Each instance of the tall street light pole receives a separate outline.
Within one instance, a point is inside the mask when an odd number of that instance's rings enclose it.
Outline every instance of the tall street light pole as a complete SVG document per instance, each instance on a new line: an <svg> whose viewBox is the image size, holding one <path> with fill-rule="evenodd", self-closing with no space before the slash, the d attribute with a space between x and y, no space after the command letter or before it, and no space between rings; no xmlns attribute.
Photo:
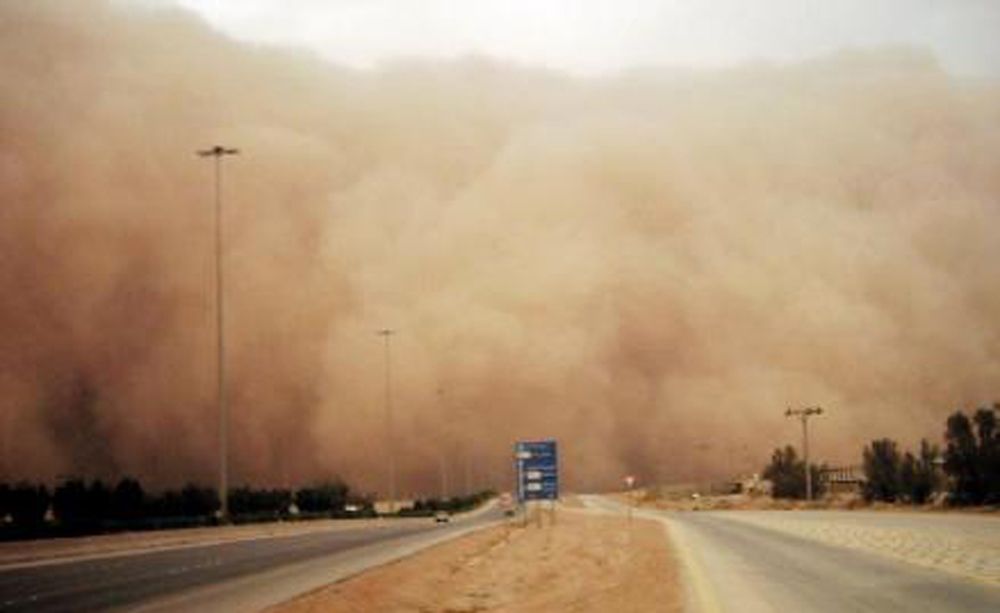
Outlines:
<svg viewBox="0 0 1000 613"><path fill-rule="evenodd" d="M464 482L465 480L464 494L467 496L473 494L472 485L471 451L469 441L467 440L463 442L464 460Z"/></svg>
<svg viewBox="0 0 1000 613"><path fill-rule="evenodd" d="M440 485L441 489L440 494L440 498L442 502L447 501L449 492L448 483L448 479L446 461L446 455L442 449L439 454L439 463Z"/></svg>
<svg viewBox="0 0 1000 613"><path fill-rule="evenodd" d="M460 425L464 430L464 434L458 437L458 452L464 465L464 490L459 484L458 467L454 471L454 488L464 495L472 494L471 477L471 446L469 442L471 420L468 416L468 409L459 409ZM445 416L441 430L442 438L440 468L442 487L442 498L446 498L447 486L448 481L445 455L446 441L454 452L455 445L454 430L446 425L453 423L451 419L455 404L447 401L444 388L439 387L437 391L439 407Z"/></svg>
<svg viewBox="0 0 1000 613"><path fill-rule="evenodd" d="M462 411L462 423L464 432L461 444L464 460L464 482L465 480L464 495L470 495L473 493L473 468L472 464L473 436L473 428L474 420L472 416L472 408L468 405L464 405Z"/></svg>
<svg viewBox="0 0 1000 613"><path fill-rule="evenodd" d="M803 437L803 452L805 467L806 489L806 500L812 500L812 483L809 457L808 434L808 418L814 415L819 415L823 413L823 409L818 406L799 409L795 409L787 408L785 415L787 417L798 417L802 423Z"/></svg>
<svg viewBox="0 0 1000 613"><path fill-rule="evenodd" d="M217 349L217 398L219 417L219 494L220 502L219 519L224 522L228 520L228 408L226 400L224 325L224 309L223 298L224 294L223 239L223 220L221 182L222 156L238 154L240 150L217 145L211 148L197 151L198 156L214 158L215 182L215 230Z"/></svg>
<svg viewBox="0 0 1000 613"><path fill-rule="evenodd" d="M389 514L395 513L396 486L395 444L392 414L391 379L390 340L395 331L391 329L386 328L378 331L377 334L383 337L384 345L385 378L384 385L385 414L386 418L386 436L388 448L389 478Z"/></svg>
<svg viewBox="0 0 1000 613"><path fill-rule="evenodd" d="M446 434L446 429L443 425L440 430L440 435L438 447L439 463L439 472L441 484L441 488L440 497L442 501L447 500L448 496L447 451L446 439L451 439ZM443 388L438 387L437 392L438 402L439 408L443 413L447 413L445 406L444 393Z"/></svg>

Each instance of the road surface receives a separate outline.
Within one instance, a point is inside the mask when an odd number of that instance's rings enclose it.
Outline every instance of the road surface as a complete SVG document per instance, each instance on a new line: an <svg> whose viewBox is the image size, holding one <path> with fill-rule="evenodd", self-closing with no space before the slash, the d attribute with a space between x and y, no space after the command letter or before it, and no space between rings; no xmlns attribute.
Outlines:
<svg viewBox="0 0 1000 613"><path fill-rule="evenodd" d="M427 546L497 522L501 514L496 509L436 526L431 519L387 520L377 525L368 524L353 528L218 543L198 544L151 552L48 563L32 563L0 569L0 612L29 611L37 612L121 609L207 611L260 609Z"/></svg>
<svg viewBox="0 0 1000 613"><path fill-rule="evenodd" d="M876 533L887 524L911 524L913 535L953 533L961 536L970 531L983 530L984 539L1000 530L1000 519L943 514L912 515L908 518L889 513L786 511L659 512L637 509L636 515L664 520L684 565L692 609L713 613L719 611L746 612L888 612L1000 611L1000 584L900 559L878 549L836 545L806 536L812 533L797 526L804 522L824 526L825 533ZM587 499L588 506L621 513L623 508L610 500L591 497ZM1000 564L1000 550L993 549L990 564Z"/></svg>

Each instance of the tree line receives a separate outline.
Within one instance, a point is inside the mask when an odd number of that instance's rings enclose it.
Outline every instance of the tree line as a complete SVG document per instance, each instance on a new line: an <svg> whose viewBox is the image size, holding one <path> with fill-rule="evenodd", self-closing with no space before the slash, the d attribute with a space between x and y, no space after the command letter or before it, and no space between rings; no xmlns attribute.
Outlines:
<svg viewBox="0 0 1000 613"><path fill-rule="evenodd" d="M901 450L897 442L888 438L874 439L862 449L862 466L864 477L861 493L866 501L904 502L914 504L924 504L939 490L946 494L948 503L954 505L1000 505L1000 434L998 423L1000 403L980 408L970 416L959 410L948 417L945 424L944 448L922 439L916 453ZM772 495L779 498L805 498L805 463L798 458L792 446L774 449L771 460L762 475L772 482ZM814 495L823 495L826 484L819 478L827 466L811 465Z"/></svg>
<svg viewBox="0 0 1000 613"><path fill-rule="evenodd" d="M113 531L189 527L216 523L220 502L216 489L190 484L156 493L146 492L137 479L126 477L111 485L99 479L88 481L77 478L65 480L51 491L43 484L20 482L13 485L0 483L0 538L8 539L32 537L89 534ZM351 493L349 486L338 479L294 490L241 487L228 491L228 503L232 522L239 523L285 519L367 516L375 515L371 498Z"/></svg>
<svg viewBox="0 0 1000 613"><path fill-rule="evenodd" d="M787 447L774 449L770 463L763 471L763 477L772 483L772 496L779 498L806 498L806 475L805 462L798 457L794 447L788 445ZM820 478L822 467L811 463L810 468L813 496L818 497L824 493L824 486Z"/></svg>
<svg viewBox="0 0 1000 613"><path fill-rule="evenodd" d="M439 511L445 511L451 513L461 512L473 509L497 494L491 490L484 490L463 496L454 496L447 498L427 498L415 500L411 507L401 510L399 515L410 516L429 516Z"/></svg>

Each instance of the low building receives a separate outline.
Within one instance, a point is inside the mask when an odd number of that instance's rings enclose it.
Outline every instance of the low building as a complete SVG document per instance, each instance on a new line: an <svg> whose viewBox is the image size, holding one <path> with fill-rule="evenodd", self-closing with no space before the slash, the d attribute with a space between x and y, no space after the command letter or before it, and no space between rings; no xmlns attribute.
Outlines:
<svg viewBox="0 0 1000 613"><path fill-rule="evenodd" d="M381 515L388 514L392 512L397 512L403 509L413 508L414 502L412 499L405 499L396 501L380 500L374 502L374 509L377 514Z"/></svg>
<svg viewBox="0 0 1000 613"><path fill-rule="evenodd" d="M820 470L820 480L828 494L861 494L866 479L860 466L845 466L843 467L825 467Z"/></svg>
<svg viewBox="0 0 1000 613"><path fill-rule="evenodd" d="M761 495L766 496L772 494L772 482L766 479L762 479L759 474L755 473L748 477L740 479L732 483L732 493L752 495Z"/></svg>

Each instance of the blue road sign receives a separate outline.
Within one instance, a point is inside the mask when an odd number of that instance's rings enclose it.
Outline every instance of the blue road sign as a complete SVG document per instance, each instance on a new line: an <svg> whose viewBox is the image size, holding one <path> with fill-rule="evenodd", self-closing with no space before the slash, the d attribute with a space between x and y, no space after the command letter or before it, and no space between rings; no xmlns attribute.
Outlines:
<svg viewBox="0 0 1000 613"><path fill-rule="evenodd" d="M517 469L517 493L519 502L534 500L558 500L559 492L558 458L556 440L544 440L542 441L520 441L515 444L515 457Z"/></svg>

